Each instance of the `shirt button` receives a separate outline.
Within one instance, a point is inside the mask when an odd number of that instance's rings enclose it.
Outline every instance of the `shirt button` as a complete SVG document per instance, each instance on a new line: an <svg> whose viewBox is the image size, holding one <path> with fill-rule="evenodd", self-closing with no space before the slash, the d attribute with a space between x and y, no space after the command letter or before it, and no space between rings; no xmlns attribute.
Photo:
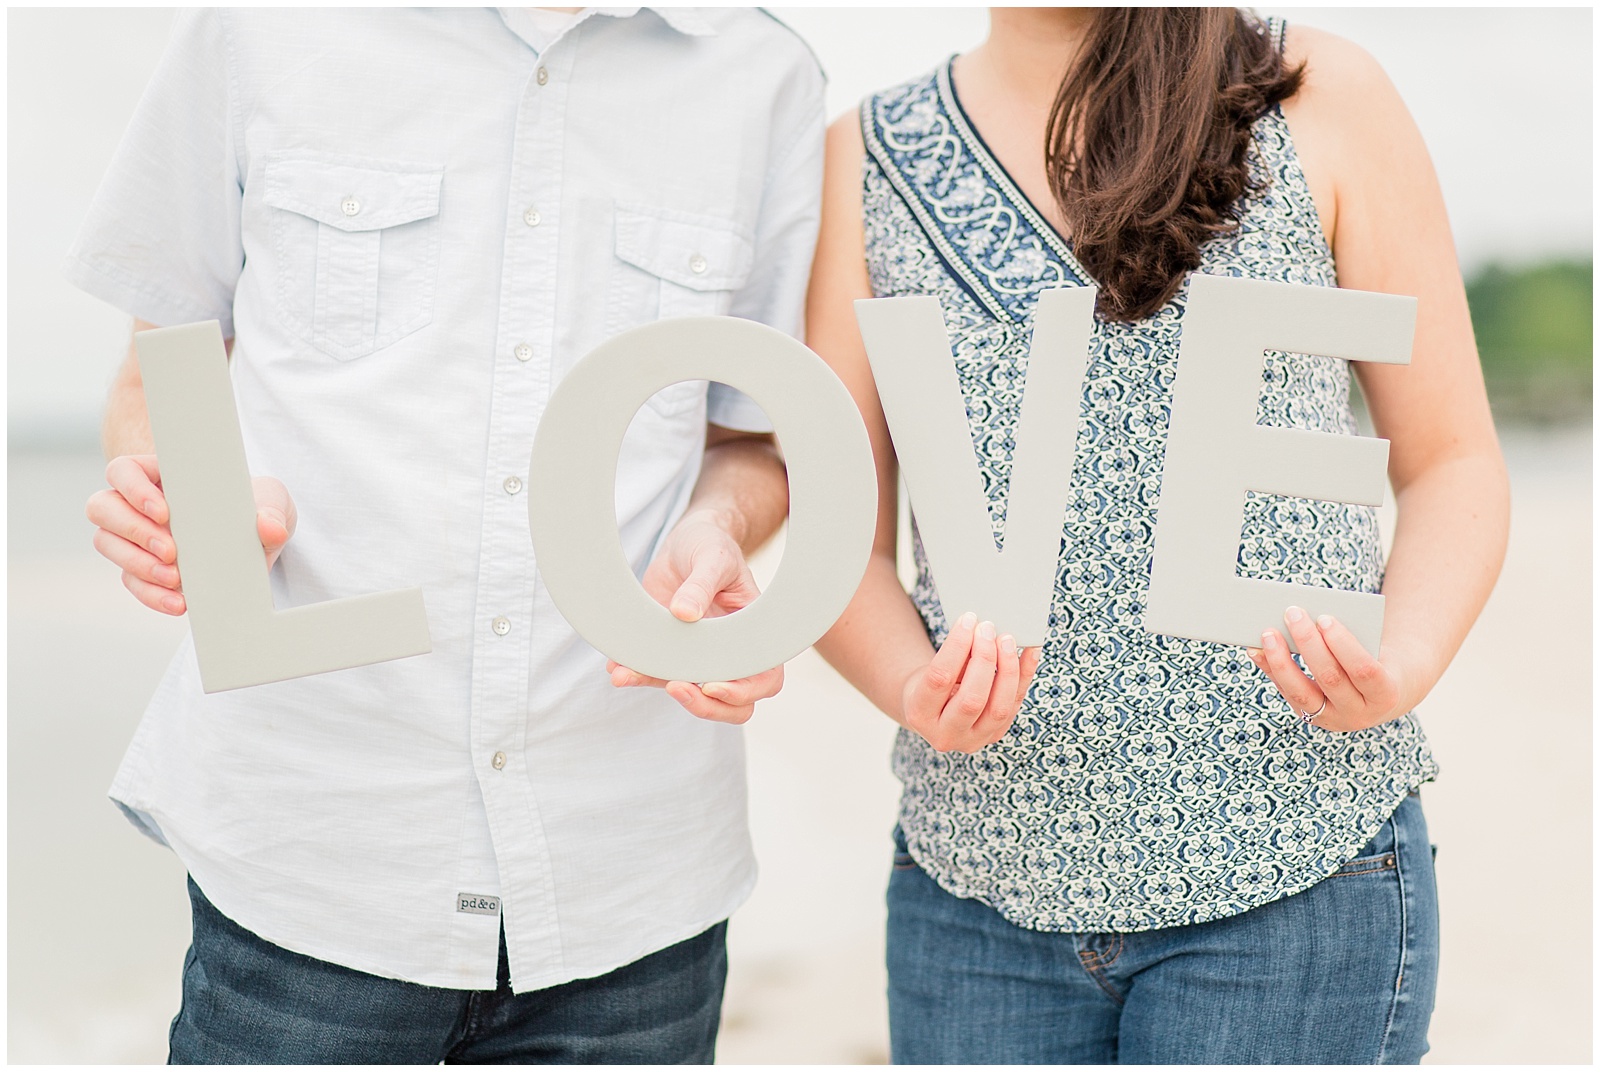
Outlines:
<svg viewBox="0 0 1600 1072"><path fill-rule="evenodd" d="M536 80L538 85L543 86L547 84L549 77L547 69L541 65L536 72Z"/></svg>
<svg viewBox="0 0 1600 1072"><path fill-rule="evenodd" d="M534 208L530 207L524 211L523 218L526 224L531 227L537 227L541 221L540 213Z"/></svg>
<svg viewBox="0 0 1600 1072"><path fill-rule="evenodd" d="M357 198L353 196L347 196L341 203L340 207L344 215L353 217L359 213L361 208L361 204Z"/></svg>
<svg viewBox="0 0 1600 1072"><path fill-rule="evenodd" d="M506 477L503 483L503 487L506 493L510 495L516 495L522 488L522 482L516 475Z"/></svg>
<svg viewBox="0 0 1600 1072"><path fill-rule="evenodd" d="M510 632L511 624L508 618L501 616L492 620L491 627L494 633L501 636L507 635Z"/></svg>
<svg viewBox="0 0 1600 1072"><path fill-rule="evenodd" d="M517 345L514 350L514 356L520 361L525 362L531 359L533 352L529 344L523 343Z"/></svg>
<svg viewBox="0 0 1600 1072"><path fill-rule="evenodd" d="M695 253L689 259L689 268L695 275L704 274L708 268L708 262L706 258L699 253Z"/></svg>
<svg viewBox="0 0 1600 1072"><path fill-rule="evenodd" d="M494 769L499 770L504 768L507 759L506 754L502 751L497 751L492 758L492 765Z"/></svg>

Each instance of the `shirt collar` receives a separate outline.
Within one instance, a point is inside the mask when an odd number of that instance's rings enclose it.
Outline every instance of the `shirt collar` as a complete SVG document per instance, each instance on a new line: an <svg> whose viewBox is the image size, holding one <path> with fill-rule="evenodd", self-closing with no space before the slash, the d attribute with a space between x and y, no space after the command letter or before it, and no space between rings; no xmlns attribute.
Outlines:
<svg viewBox="0 0 1600 1072"><path fill-rule="evenodd" d="M649 9L661 18L670 29L688 36L716 36L717 30L699 9L673 6L650 6ZM619 18L631 18L646 8L639 6L625 7L591 7L583 9L574 25L593 16L605 16ZM515 9L499 8L499 12L503 20L514 29L518 22L512 13Z"/></svg>
<svg viewBox="0 0 1600 1072"><path fill-rule="evenodd" d="M715 28L702 12L694 8L658 6L651 6L650 10L654 12L674 30L689 36L714 36L717 32Z"/></svg>

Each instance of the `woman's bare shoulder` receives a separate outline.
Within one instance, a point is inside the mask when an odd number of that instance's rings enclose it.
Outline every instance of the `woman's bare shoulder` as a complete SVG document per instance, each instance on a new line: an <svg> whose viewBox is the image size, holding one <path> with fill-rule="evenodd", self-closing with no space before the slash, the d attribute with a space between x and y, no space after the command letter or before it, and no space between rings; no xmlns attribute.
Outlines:
<svg viewBox="0 0 1600 1072"><path fill-rule="evenodd" d="M858 165L865 152L860 126L860 112L853 108L841 113L830 122L826 135L826 152L830 163L836 160L854 163Z"/></svg>
<svg viewBox="0 0 1600 1072"><path fill-rule="evenodd" d="M1380 63L1362 46L1335 34L1312 27L1290 25L1285 39L1285 59L1291 68L1303 63L1305 71L1300 90L1285 105L1320 127L1358 132L1373 122L1408 117L1398 93Z"/></svg>

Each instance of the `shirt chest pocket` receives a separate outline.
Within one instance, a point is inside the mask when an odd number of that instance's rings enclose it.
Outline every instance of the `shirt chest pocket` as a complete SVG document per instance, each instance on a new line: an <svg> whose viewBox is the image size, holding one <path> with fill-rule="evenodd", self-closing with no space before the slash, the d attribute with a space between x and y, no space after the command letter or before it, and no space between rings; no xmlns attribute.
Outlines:
<svg viewBox="0 0 1600 1072"><path fill-rule="evenodd" d="M716 217L636 204L618 204L615 209L615 260L607 310L607 336L660 319L728 314L735 293L748 282L754 255L753 242L738 224ZM648 404L664 417L684 414L696 408L704 395L705 381L692 381L673 385L653 397Z"/></svg>
<svg viewBox="0 0 1600 1072"><path fill-rule="evenodd" d="M263 202L269 207L276 271L277 312L284 324L309 345L338 360L353 360L388 346L427 325L432 320L439 251L438 221L442 168L379 166L301 158L279 158L267 164Z"/></svg>

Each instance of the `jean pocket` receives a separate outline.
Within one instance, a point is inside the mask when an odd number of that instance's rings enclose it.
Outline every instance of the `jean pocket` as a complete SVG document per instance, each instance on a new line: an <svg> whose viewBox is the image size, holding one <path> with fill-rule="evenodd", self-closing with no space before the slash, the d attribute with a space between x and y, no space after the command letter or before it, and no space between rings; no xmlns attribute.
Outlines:
<svg viewBox="0 0 1600 1072"><path fill-rule="evenodd" d="M919 865L909 852L906 839L902 828L897 824L890 833L894 848L893 859L893 871L903 871L917 869Z"/></svg>
<svg viewBox="0 0 1600 1072"><path fill-rule="evenodd" d="M265 168L263 203L271 209L271 230L277 267L277 311L283 323L301 339L336 360L354 360L388 346L431 323L437 276L442 169L423 165L381 164L335 157L298 155L274 157Z"/></svg>
<svg viewBox="0 0 1600 1072"><path fill-rule="evenodd" d="M1358 857L1343 864L1330 877L1339 878L1393 871L1397 869L1397 857L1393 851L1378 855Z"/></svg>

